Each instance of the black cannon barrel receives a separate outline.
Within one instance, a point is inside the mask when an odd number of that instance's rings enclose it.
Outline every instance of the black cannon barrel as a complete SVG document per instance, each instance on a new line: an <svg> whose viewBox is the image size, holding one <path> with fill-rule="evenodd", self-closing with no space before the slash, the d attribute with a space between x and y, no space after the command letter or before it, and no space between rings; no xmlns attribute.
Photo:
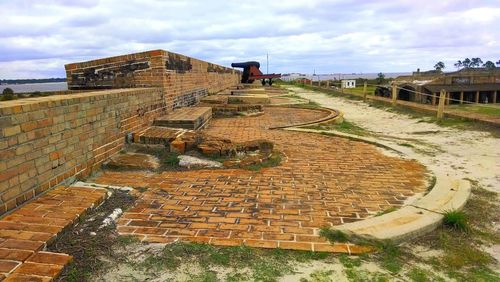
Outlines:
<svg viewBox="0 0 500 282"><path fill-rule="evenodd" d="M249 62L233 63L232 62L231 67L236 68L244 68L252 66L257 66L255 67L260 68L260 63L255 61L247 61Z"/></svg>

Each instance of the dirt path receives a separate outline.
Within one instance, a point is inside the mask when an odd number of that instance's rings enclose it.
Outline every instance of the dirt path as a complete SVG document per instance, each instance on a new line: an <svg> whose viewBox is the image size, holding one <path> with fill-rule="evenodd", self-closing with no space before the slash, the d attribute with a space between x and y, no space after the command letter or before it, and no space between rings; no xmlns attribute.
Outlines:
<svg viewBox="0 0 500 282"><path fill-rule="evenodd" d="M341 98L328 96L324 94L310 91L295 87L287 87L301 97L309 99L325 107L342 110L345 119L361 127L374 133L384 140L392 143L397 146L406 144L406 151L410 150L418 156L418 160L434 171L442 172L460 178L467 178L478 181L480 185L491 191L500 192L500 150L498 138L493 138L490 133L457 129L449 127L444 127L416 118L386 111L371 106L361 101L354 101ZM405 146L399 146L404 152ZM409 143L413 148L407 148Z"/></svg>

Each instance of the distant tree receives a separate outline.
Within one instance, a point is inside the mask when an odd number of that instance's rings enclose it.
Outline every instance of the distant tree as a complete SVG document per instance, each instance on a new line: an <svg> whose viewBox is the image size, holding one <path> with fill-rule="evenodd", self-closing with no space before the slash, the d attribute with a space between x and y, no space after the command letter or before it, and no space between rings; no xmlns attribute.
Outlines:
<svg viewBox="0 0 500 282"><path fill-rule="evenodd" d="M471 66L472 61L468 58L467 58L463 60L462 63L462 67L465 68L470 68Z"/></svg>
<svg viewBox="0 0 500 282"><path fill-rule="evenodd" d="M459 60L453 65L458 69L462 68L463 64L461 60Z"/></svg>
<svg viewBox="0 0 500 282"><path fill-rule="evenodd" d="M14 98L14 91L10 88L5 88L2 92L3 96L3 100L13 100Z"/></svg>
<svg viewBox="0 0 500 282"><path fill-rule="evenodd" d="M379 73L378 74L376 80L377 84L383 84L385 81L385 75L381 72Z"/></svg>
<svg viewBox="0 0 500 282"><path fill-rule="evenodd" d="M434 70L440 71L445 68L445 64L441 61L439 61L439 62L435 64L434 68L436 69Z"/></svg>
<svg viewBox="0 0 500 282"><path fill-rule="evenodd" d="M486 61L488 62L485 62L482 66L489 70L494 69L496 68L495 64L491 61Z"/></svg>
<svg viewBox="0 0 500 282"><path fill-rule="evenodd" d="M472 58L471 61L470 66L471 68L480 67L483 63L483 61L479 58Z"/></svg>

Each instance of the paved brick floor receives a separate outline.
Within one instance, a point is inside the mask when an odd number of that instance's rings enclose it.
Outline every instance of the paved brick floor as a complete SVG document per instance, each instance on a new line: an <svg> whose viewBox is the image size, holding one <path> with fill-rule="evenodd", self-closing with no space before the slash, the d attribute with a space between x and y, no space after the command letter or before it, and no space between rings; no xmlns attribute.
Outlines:
<svg viewBox="0 0 500 282"><path fill-rule="evenodd" d="M325 114L317 111L283 108L266 108L266 113L258 117L215 119L205 131L208 134L230 138L237 142L263 138L273 140L286 157L281 166L266 169L256 172L238 169L218 170L200 170L155 174L143 172L106 172L93 181L98 183L146 188L135 206L124 214L118 222L118 229L121 234L133 234L151 242L170 242L178 239L191 241L208 242L217 245L234 245L245 244L258 247L324 251L349 252L354 253L364 251L358 247L346 245L331 245L318 235L320 228L359 220L388 208L401 206L406 198L425 190L424 178L425 168L416 162L385 156L374 146L341 138L280 130L268 130L267 127L289 124L317 119Z"/></svg>
<svg viewBox="0 0 500 282"><path fill-rule="evenodd" d="M65 227L71 225L82 214L88 209L101 203L106 195L106 190L97 189L70 187L57 187L36 199L26 204L0 220L0 280L7 281L51 281L59 275L65 265L71 261L72 257L65 254L46 252L42 251Z"/></svg>

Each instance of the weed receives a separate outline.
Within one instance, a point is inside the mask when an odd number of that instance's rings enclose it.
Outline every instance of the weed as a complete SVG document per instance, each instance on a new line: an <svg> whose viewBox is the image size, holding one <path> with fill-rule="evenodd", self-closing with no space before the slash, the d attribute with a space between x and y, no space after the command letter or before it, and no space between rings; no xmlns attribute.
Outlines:
<svg viewBox="0 0 500 282"><path fill-rule="evenodd" d="M381 266L386 269L392 273L398 273L402 268L402 263L400 258L401 252L399 247L390 240L384 240L380 241L373 242L379 251L378 255L381 259Z"/></svg>
<svg viewBox="0 0 500 282"><path fill-rule="evenodd" d="M275 167L279 165L281 163L282 159L281 154L278 152L273 152L269 158L263 162L262 163L249 165L243 168L253 171L258 171L262 169L263 168Z"/></svg>
<svg viewBox="0 0 500 282"><path fill-rule="evenodd" d="M424 270L420 268L416 267L413 267L407 274L407 275L412 281L417 282L423 282L430 281L430 279L427 272Z"/></svg>
<svg viewBox="0 0 500 282"><path fill-rule="evenodd" d="M414 146L412 144L408 143L398 143L398 145L406 147L414 148Z"/></svg>
<svg viewBox="0 0 500 282"><path fill-rule="evenodd" d="M163 164L169 167L178 167L179 163L179 157L178 159L179 154L175 152L170 152L165 154L164 154L161 159Z"/></svg>
<svg viewBox="0 0 500 282"><path fill-rule="evenodd" d="M451 210L449 211L445 211L443 220L443 224L448 227L453 229L462 231L466 232L469 231L469 228L466 215L463 211Z"/></svg>
<svg viewBox="0 0 500 282"><path fill-rule="evenodd" d="M373 134L371 132L348 121L344 120L342 123L325 125L315 125L304 127L306 128L318 130L335 130L337 131L355 135L362 136L368 136Z"/></svg>
<svg viewBox="0 0 500 282"><path fill-rule="evenodd" d="M331 282L335 281L331 278L329 277L331 276L335 273L334 272L333 270L325 271L327 270L316 270L310 274L311 280L311 281L316 282Z"/></svg>
<svg viewBox="0 0 500 282"><path fill-rule="evenodd" d="M344 254L343 254L339 256L339 260L345 268L350 268L357 267L361 266L361 259L357 258L351 258L348 256Z"/></svg>
<svg viewBox="0 0 500 282"><path fill-rule="evenodd" d="M398 209L395 207L391 207L387 209L379 212L374 216L379 216L390 213L391 212L395 211Z"/></svg>
<svg viewBox="0 0 500 282"><path fill-rule="evenodd" d="M333 230L327 227L323 227L322 229L321 227L319 234L320 236L325 238L331 242L331 243L338 242L347 242L349 239L347 235L343 232L339 230Z"/></svg>
<svg viewBox="0 0 500 282"><path fill-rule="evenodd" d="M117 244L123 247L140 242L140 241L136 236L128 235L120 235L122 236L118 236L116 239Z"/></svg>
<svg viewBox="0 0 500 282"><path fill-rule="evenodd" d="M213 271L207 271L197 275L196 275L190 278L190 281L195 282L215 282L219 281L215 272Z"/></svg>

